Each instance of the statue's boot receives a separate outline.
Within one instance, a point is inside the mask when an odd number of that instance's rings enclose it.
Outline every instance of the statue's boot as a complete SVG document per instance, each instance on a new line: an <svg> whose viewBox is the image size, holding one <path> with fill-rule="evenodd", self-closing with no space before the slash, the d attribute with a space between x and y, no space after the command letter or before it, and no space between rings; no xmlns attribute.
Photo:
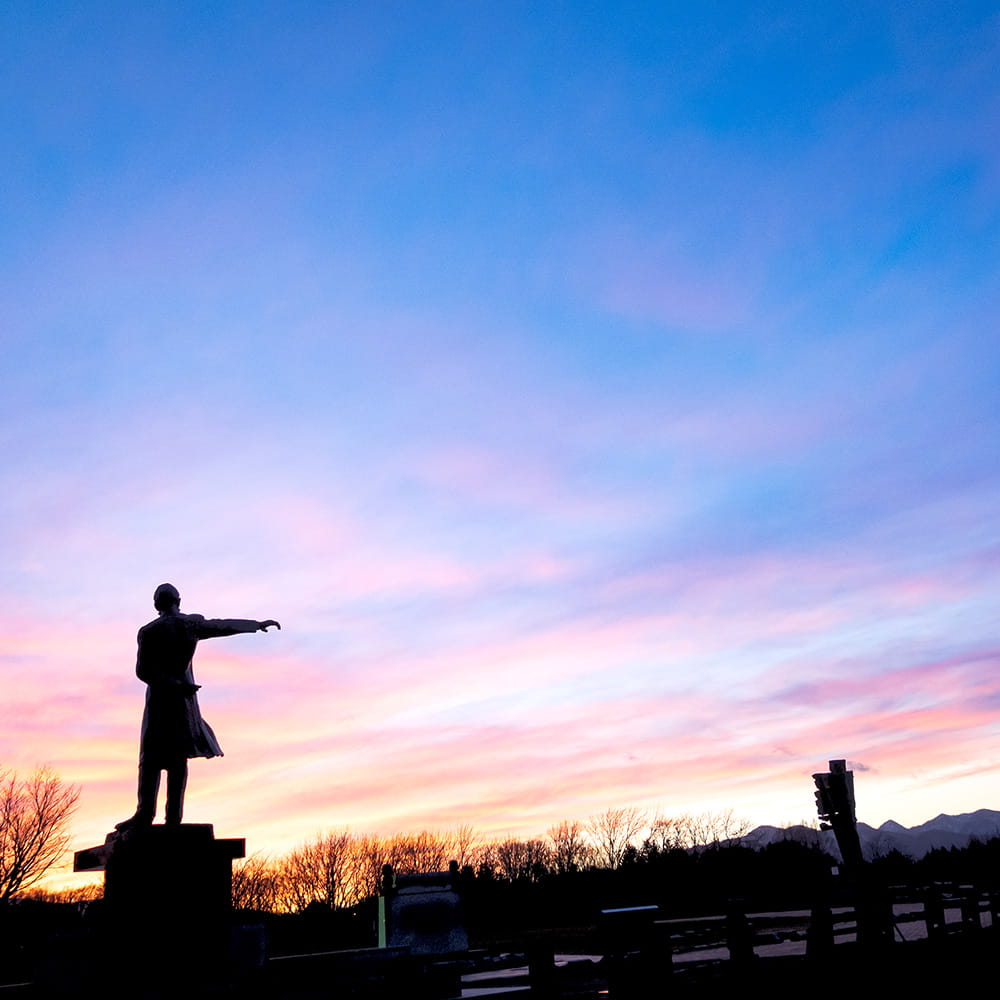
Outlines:
<svg viewBox="0 0 1000 1000"><path fill-rule="evenodd" d="M141 827L147 827L152 825L153 816L138 811L127 819L115 824L115 829L120 832L124 832Z"/></svg>
<svg viewBox="0 0 1000 1000"><path fill-rule="evenodd" d="M160 768L152 766L140 760L138 775L138 802L137 809L134 815L128 819L116 824L116 830L123 831L144 826L150 826L155 815L157 798L160 780Z"/></svg>

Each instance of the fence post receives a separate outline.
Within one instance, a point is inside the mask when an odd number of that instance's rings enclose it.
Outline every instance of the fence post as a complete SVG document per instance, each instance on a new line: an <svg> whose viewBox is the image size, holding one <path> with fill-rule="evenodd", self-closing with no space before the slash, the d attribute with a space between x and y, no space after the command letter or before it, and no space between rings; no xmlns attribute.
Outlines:
<svg viewBox="0 0 1000 1000"><path fill-rule="evenodd" d="M996 934L1000 929L1000 891L994 890L988 891L988 903L991 922L991 930Z"/></svg>
<svg viewBox="0 0 1000 1000"><path fill-rule="evenodd" d="M753 964L756 957L753 948L754 935L752 926L743 909L737 902L731 900L726 918L727 947L730 953L730 961L736 966L745 968Z"/></svg>
<svg viewBox="0 0 1000 1000"><path fill-rule="evenodd" d="M893 917L892 902L886 890L868 878L863 878L857 886L855 912L857 925L857 940L860 947L869 952L879 952L891 946L893 939Z"/></svg>
<svg viewBox="0 0 1000 1000"><path fill-rule="evenodd" d="M530 995L533 999L548 1000L558 996L555 977L554 951L551 945L541 942L531 942L527 949L530 991Z"/></svg>
<svg viewBox="0 0 1000 1000"><path fill-rule="evenodd" d="M811 912L810 924L807 934L807 958L813 961L824 961L831 956L834 945L834 923L831 907L826 903L814 905Z"/></svg>
<svg viewBox="0 0 1000 1000"><path fill-rule="evenodd" d="M964 930L976 930L981 929L979 898L979 893L974 887L964 887L960 903L962 924Z"/></svg>
<svg viewBox="0 0 1000 1000"><path fill-rule="evenodd" d="M928 940L939 940L945 936L946 929L943 898L940 888L936 885L931 885L926 887L923 894L924 908L924 916Z"/></svg>

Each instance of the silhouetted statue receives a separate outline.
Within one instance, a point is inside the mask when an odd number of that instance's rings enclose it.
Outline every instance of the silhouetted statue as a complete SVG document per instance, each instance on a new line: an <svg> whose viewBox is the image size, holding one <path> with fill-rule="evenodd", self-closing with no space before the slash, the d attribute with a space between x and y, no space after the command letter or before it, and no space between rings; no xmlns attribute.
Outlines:
<svg viewBox="0 0 1000 1000"><path fill-rule="evenodd" d="M147 684L146 700L141 729L138 777L138 802L136 814L115 826L119 830L150 825L154 819L161 771L167 770L166 824L181 823L189 758L222 756L222 751L212 730L201 716L196 694L200 686L194 683L192 661L197 642L201 639L267 630L271 626L281 629L275 620L205 619L202 615L180 613L180 592L172 585L166 582L155 589L153 603L160 617L139 629L136 675Z"/></svg>

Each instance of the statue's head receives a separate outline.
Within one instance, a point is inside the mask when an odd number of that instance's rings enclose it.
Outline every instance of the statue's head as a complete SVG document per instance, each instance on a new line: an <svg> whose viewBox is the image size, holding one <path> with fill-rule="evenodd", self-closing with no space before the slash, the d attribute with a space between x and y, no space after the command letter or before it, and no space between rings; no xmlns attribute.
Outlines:
<svg viewBox="0 0 1000 1000"><path fill-rule="evenodd" d="M166 611L180 604L180 594L176 587L169 583L163 583L156 588L153 597L154 608L158 611Z"/></svg>

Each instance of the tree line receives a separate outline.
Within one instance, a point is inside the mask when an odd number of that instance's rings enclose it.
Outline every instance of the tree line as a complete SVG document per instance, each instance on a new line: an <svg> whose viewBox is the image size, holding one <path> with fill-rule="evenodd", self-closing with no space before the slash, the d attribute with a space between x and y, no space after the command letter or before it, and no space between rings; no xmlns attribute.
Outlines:
<svg viewBox="0 0 1000 1000"><path fill-rule="evenodd" d="M531 900L531 908L545 900L608 899L613 905L656 897L672 906L704 905L723 894L766 897L799 895L828 881L831 859L812 837L798 843L805 830L792 828L786 838L757 851L749 841L750 823L730 810L668 815L628 807L610 809L585 821L563 820L536 837L486 838L466 824L450 832L423 831L386 836L345 830L319 833L283 856L252 855L233 866L233 902L237 908L276 913L300 913L311 909L348 910L380 893L384 865L401 874L446 870L451 861L458 862L467 890L496 906L503 900ZM0 908L16 898L71 902L100 898L101 886L92 884L58 892L42 892L36 884L66 853L80 791L44 767L24 776L0 767ZM959 849L938 849L917 862L897 851L874 850L872 874L893 884L925 884L952 879L995 885L1000 863L1000 839L994 838Z"/></svg>
<svg viewBox="0 0 1000 1000"><path fill-rule="evenodd" d="M316 903L331 908L348 908L379 893L384 865L401 874L446 870L451 861L479 879L510 883L533 883L548 875L614 869L657 852L739 842L749 832L749 822L734 815L732 810L668 816L629 807L610 809L587 820L564 820L537 837L484 839L468 824L446 833L424 831L391 835L355 834L347 830L320 833L283 856L254 855L233 866L233 897L236 907L275 912L299 912ZM51 893L32 888L64 857L70 841L70 824L79 800L80 788L63 782L51 769L41 766L26 776L0 767L0 906L25 895L64 901L86 900L100 895L100 887L92 885Z"/></svg>
<svg viewBox="0 0 1000 1000"><path fill-rule="evenodd" d="M564 820L535 838L481 838L472 827L464 825L451 832L424 831L390 835L354 834L347 830L321 833L281 857L254 854L233 866L233 904L238 908L274 912L301 912L313 905L346 909L379 894L384 866L389 864L397 875L446 870L452 860L471 878L514 884L534 884L549 876L577 872L618 869L663 852L738 844L750 830L750 821L735 816L732 810L667 816L629 807L610 809L587 820Z"/></svg>

